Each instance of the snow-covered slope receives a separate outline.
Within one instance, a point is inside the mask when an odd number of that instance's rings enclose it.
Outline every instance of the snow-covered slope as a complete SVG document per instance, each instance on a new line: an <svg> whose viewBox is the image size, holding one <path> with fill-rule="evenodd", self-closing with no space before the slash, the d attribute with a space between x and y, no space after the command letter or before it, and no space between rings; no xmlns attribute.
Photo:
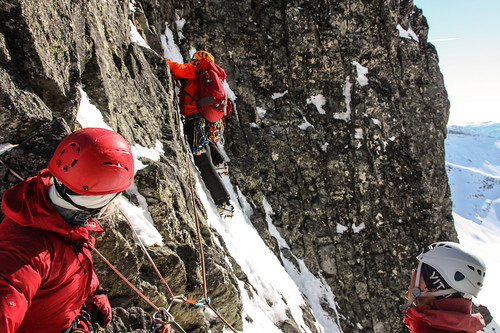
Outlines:
<svg viewBox="0 0 500 333"><path fill-rule="evenodd" d="M477 299L477 303L487 306L496 318L500 318L500 289L498 285L500 278L500 123L483 123L466 126L449 126L448 131L448 137L446 141L446 157L447 169L452 196L454 220L460 243L481 255L487 266L487 273L484 288Z"/></svg>

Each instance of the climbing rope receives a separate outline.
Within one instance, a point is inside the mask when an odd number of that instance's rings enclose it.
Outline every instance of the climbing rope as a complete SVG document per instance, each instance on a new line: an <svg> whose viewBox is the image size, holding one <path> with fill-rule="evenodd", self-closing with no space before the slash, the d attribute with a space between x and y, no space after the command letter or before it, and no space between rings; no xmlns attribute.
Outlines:
<svg viewBox="0 0 500 333"><path fill-rule="evenodd" d="M186 154L188 167L191 192L194 212L197 229L197 233L198 241L200 252L200 256L202 268L203 285L204 297L201 301L206 301L206 306L210 308L225 325L234 332L238 333L236 329L231 326L219 313L213 306L210 301L207 290L206 273L204 253L202 241L201 231L196 205L194 189L192 178L191 165L188 154Z"/></svg>
<svg viewBox="0 0 500 333"><path fill-rule="evenodd" d="M98 254L101 259L128 285L148 304L154 309L152 331L156 333L164 333L169 332L169 327L171 327L175 332L180 333L185 333L184 329L176 322L174 318L167 309L160 307L156 305L136 287L111 264L95 247L94 252Z"/></svg>
<svg viewBox="0 0 500 333"><path fill-rule="evenodd" d="M198 243L200 251L200 257L202 269L203 287L203 292L204 300L208 298L206 278L206 273L204 253L202 241L201 232L196 205L194 189L192 178L191 168L191 164L189 160L189 155L186 154L187 161L189 173L190 186L192 198L194 212L197 229Z"/></svg>
<svg viewBox="0 0 500 333"><path fill-rule="evenodd" d="M157 274L167 290L170 296L170 301L169 305L167 309L170 310L171 307L176 298L173 293L171 289L166 281L163 277L156 265L150 256L142 241L136 231L133 225L127 216L123 212L121 209L119 209L120 213L124 216L130 227L141 248L148 259L152 265L153 268Z"/></svg>

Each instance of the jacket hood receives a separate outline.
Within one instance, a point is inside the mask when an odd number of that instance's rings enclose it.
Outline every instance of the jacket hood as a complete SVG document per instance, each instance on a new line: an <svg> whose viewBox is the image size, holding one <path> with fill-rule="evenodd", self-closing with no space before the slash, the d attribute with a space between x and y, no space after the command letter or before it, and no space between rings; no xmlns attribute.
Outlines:
<svg viewBox="0 0 500 333"><path fill-rule="evenodd" d="M2 201L1 208L5 215L16 223L23 226L47 230L76 239L82 238L89 239L88 230L103 231L95 220L89 222L86 228L79 226L73 226L66 222L53 207L48 199L47 193L51 180L52 176L48 170L44 169L36 176L28 179L12 187L5 192Z"/></svg>
<svg viewBox="0 0 500 333"><path fill-rule="evenodd" d="M427 332L426 327L432 327L439 330L439 332L460 332L475 333L480 331L485 326L485 322L481 314L472 314L472 304L471 300L460 298L452 298L448 299L442 299L436 300L428 305L418 306L411 308L406 311L404 321L413 333Z"/></svg>

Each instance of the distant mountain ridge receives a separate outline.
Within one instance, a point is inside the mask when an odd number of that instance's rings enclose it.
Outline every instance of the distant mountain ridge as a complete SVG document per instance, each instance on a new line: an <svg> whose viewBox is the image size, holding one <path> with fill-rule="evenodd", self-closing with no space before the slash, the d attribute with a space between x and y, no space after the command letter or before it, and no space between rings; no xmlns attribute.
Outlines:
<svg viewBox="0 0 500 333"><path fill-rule="evenodd" d="M496 283L500 278L500 260L497 256L500 252L500 123L487 122L462 126L448 126L448 136L445 142L446 158L446 167L452 196L454 221L460 242L465 246L481 255L487 266L487 278L484 288L477 301L486 305L494 316L500 316L500 308L497 301L500 296Z"/></svg>

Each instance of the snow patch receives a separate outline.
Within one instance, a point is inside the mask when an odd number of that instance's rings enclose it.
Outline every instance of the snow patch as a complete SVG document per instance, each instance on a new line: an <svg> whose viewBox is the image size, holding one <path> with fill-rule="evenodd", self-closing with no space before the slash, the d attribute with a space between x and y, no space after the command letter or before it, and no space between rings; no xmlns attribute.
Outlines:
<svg viewBox="0 0 500 333"><path fill-rule="evenodd" d="M179 49L175 42L174 37L172 32L169 28L168 24L166 24L165 30L164 34L160 36L161 41L164 52L164 58L168 59L175 62L182 63L184 62L183 58Z"/></svg>
<svg viewBox="0 0 500 333"><path fill-rule="evenodd" d="M303 116L303 118L304 122L297 127L302 130L306 130L310 127L314 127L313 125L308 122L305 116Z"/></svg>
<svg viewBox="0 0 500 333"><path fill-rule="evenodd" d="M342 234L349 229L345 226L341 224L337 223L336 227L336 231L337 233Z"/></svg>
<svg viewBox="0 0 500 333"><path fill-rule="evenodd" d="M365 67L364 67L357 62L355 61L354 60L351 64L355 66L356 66L357 76L357 80L360 85L360 86L364 86L368 85L368 79L366 76L367 73L368 75L368 69Z"/></svg>
<svg viewBox="0 0 500 333"><path fill-rule="evenodd" d="M319 95L312 96L310 97L306 100L307 104L311 104L315 105L318 111L318 113L322 114L326 114L326 113L323 108L323 107L326 103L326 98L321 94L317 94Z"/></svg>
<svg viewBox="0 0 500 333"><path fill-rule="evenodd" d="M358 233L362 231L364 228L365 230L365 225L366 224L362 223L358 226L357 227L354 223L352 226L352 229L354 233Z"/></svg>
<svg viewBox="0 0 500 333"><path fill-rule="evenodd" d="M363 137L363 129L361 128L356 128L355 131L354 135L355 139L362 139Z"/></svg>
<svg viewBox="0 0 500 333"><path fill-rule="evenodd" d="M91 103L85 91L79 86L81 97L79 108L76 119L78 121L82 128L90 127L103 128L107 129L112 130L112 128L106 124L100 111L96 106Z"/></svg>
<svg viewBox="0 0 500 333"><path fill-rule="evenodd" d="M256 107L257 113L260 119L263 119L265 116L267 112L267 110L265 110L265 109L261 107L257 107L257 109Z"/></svg>
<svg viewBox="0 0 500 333"><path fill-rule="evenodd" d="M274 93L271 97L273 100L278 99L282 97L288 93L288 90L283 91L285 92L279 93Z"/></svg>
<svg viewBox="0 0 500 333"><path fill-rule="evenodd" d="M348 75L345 80L343 91L343 94L346 107L346 111L343 113L338 113L334 114L334 118L346 121L346 122L350 120L351 110L351 104L350 106L351 100L351 93L352 83L350 82L350 78Z"/></svg>
<svg viewBox="0 0 500 333"><path fill-rule="evenodd" d="M131 39L132 43L136 43L140 46L150 49L150 47L140 34L137 29L133 22L130 19L129 22L131 29Z"/></svg>
<svg viewBox="0 0 500 333"><path fill-rule="evenodd" d="M412 39L418 42L419 40L418 35L412 30L411 26L406 30L399 24L397 25L397 29L399 32L399 37L408 39Z"/></svg>

